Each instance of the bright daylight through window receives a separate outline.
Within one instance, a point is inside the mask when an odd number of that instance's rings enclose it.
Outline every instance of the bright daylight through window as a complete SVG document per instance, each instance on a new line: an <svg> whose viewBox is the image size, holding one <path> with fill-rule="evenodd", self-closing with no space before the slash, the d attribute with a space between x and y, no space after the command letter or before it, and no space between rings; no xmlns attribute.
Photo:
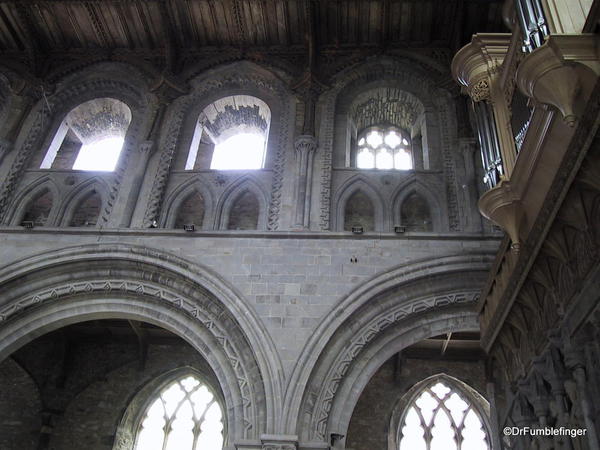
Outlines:
<svg viewBox="0 0 600 450"><path fill-rule="evenodd" d="M263 167L265 152L265 140L263 136L259 134L247 133L241 133L230 137L224 141L215 146L214 152L210 168L214 170L230 170L253 169L259 169Z"/></svg>
<svg viewBox="0 0 600 450"><path fill-rule="evenodd" d="M123 145L124 139L120 137L112 137L104 139L82 146L73 166L73 170L100 171L114 171Z"/></svg>
<svg viewBox="0 0 600 450"><path fill-rule="evenodd" d="M359 136L356 163L357 167L363 169L385 169L408 170L412 169L412 159L410 150L408 137L403 135L401 131L392 127L385 129L370 129L364 132Z"/></svg>
<svg viewBox="0 0 600 450"><path fill-rule="evenodd" d="M408 407L400 430L401 436L399 450L489 450L488 440L481 418L466 397L441 381L437 382L423 389Z"/></svg>
<svg viewBox="0 0 600 450"><path fill-rule="evenodd" d="M223 446L223 424L221 407L206 385L202 384L198 379L190 375L167 386L149 406L141 423L136 441L135 450L221 450Z"/></svg>

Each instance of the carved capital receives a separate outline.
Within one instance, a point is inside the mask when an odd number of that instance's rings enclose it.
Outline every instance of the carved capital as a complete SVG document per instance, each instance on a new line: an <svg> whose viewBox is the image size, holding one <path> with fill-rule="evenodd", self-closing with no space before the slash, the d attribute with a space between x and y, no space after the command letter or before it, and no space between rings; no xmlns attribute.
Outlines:
<svg viewBox="0 0 600 450"><path fill-rule="evenodd" d="M568 125L573 126L582 112L578 109L578 105L584 106L600 72L600 61L596 53L597 39L594 35L563 36L549 36L547 43L526 56L521 63L517 71L517 84L522 93L540 103L554 106L561 112L563 119Z"/></svg>
<svg viewBox="0 0 600 450"><path fill-rule="evenodd" d="M264 435L261 437L262 445L262 450L297 450L297 436L293 435Z"/></svg>
<svg viewBox="0 0 600 450"><path fill-rule="evenodd" d="M294 147L297 155L301 155L305 153L314 153L318 147L317 140L314 136L310 135L301 135L297 137L294 143Z"/></svg>

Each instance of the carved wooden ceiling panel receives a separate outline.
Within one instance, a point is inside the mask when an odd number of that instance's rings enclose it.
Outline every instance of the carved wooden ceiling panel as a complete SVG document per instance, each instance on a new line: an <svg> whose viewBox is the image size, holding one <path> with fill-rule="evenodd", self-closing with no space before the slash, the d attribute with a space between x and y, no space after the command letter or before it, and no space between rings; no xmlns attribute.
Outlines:
<svg viewBox="0 0 600 450"><path fill-rule="evenodd" d="M502 31L501 10L502 0L312 0L312 8L308 7L310 0L91 0L87 1L67 0L0 0L0 52L8 52L106 48L138 49L191 48L233 46L288 47L305 45L307 34L313 32L318 46L341 47L395 45L418 46L426 45L454 48L467 41L473 32Z"/></svg>

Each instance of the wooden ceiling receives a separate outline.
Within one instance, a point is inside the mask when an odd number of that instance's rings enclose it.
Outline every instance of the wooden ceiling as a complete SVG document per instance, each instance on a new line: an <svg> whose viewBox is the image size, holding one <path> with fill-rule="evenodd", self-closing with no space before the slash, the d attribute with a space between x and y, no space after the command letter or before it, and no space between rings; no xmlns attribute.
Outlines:
<svg viewBox="0 0 600 450"><path fill-rule="evenodd" d="M454 49L468 41L474 32L503 31L501 12L502 0L87 0L0 0L0 52L6 54L34 49L40 52L80 49L163 49L170 45L176 48L193 49L208 47L284 47L305 46L307 35L313 34L318 47L403 46L432 46Z"/></svg>

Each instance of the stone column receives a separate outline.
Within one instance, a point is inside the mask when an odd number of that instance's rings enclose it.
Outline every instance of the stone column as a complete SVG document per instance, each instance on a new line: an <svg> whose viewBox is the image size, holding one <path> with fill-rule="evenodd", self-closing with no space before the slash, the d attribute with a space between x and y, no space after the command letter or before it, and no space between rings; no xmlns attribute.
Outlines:
<svg viewBox="0 0 600 450"><path fill-rule="evenodd" d="M301 135L296 140L294 144L297 166L296 164L297 182L295 201L296 208L295 215L295 226L299 228L305 229L309 228L311 198L311 192L313 169L313 160L314 154L317 148L317 139L311 135Z"/></svg>

